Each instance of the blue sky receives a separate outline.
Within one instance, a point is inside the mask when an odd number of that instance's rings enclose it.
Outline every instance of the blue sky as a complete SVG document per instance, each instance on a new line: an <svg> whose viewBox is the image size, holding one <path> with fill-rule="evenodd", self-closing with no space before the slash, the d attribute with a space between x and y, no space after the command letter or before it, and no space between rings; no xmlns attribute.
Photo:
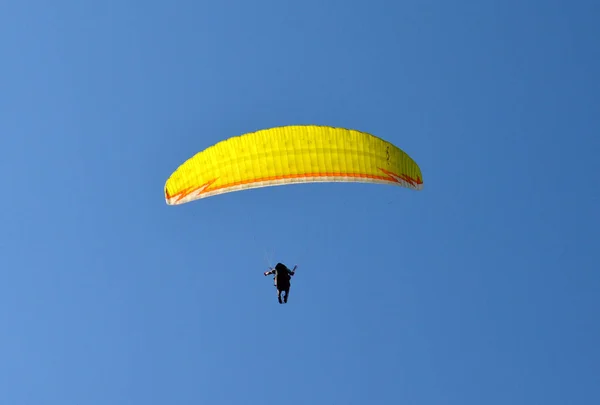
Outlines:
<svg viewBox="0 0 600 405"><path fill-rule="evenodd" d="M0 168L4 176L0 240L0 403L13 405L256 404L424 404L600 404L599 205L600 100L599 3L592 1L274 1L21 1L7 0L0 5ZM222 139L263 128L290 124L317 124L355 128L388 139L410 154L422 167L425 188L421 193L395 187L352 184L320 184L259 189L220 196L177 207L164 204L164 181L186 158ZM279 306L271 280L261 274L276 261L299 265L288 304Z"/></svg>

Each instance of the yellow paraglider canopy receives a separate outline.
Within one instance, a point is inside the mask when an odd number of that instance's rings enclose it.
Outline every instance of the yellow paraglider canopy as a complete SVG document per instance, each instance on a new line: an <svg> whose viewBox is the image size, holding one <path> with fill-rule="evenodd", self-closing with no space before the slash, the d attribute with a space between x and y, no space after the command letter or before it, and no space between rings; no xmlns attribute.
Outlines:
<svg viewBox="0 0 600 405"><path fill-rule="evenodd" d="M419 190L423 188L422 174L418 165L404 152L392 144L370 134L349 129L311 125L278 127L249 133L222 141L200 152L182 164L167 180L164 191L167 204L176 205L224 193L262 187L309 182L356 182L389 184Z"/></svg>

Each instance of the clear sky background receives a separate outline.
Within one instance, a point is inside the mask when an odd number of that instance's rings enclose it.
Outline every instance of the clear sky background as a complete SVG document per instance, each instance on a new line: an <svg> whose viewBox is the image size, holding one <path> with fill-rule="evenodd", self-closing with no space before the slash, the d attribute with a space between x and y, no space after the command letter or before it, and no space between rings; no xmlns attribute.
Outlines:
<svg viewBox="0 0 600 405"><path fill-rule="evenodd" d="M4 0L0 6L0 169L4 179L0 206L0 403L8 405L321 404L591 405L600 403L599 205L600 134L600 3L596 1L358 1L354 0L248 1ZM398 145L420 164L425 179L422 193L389 186L343 184L288 186L227 194L177 207L164 204L163 184L180 163L217 141L259 129L288 124L315 124L348 127L372 133ZM276 261L299 266L287 305L278 305L272 281L261 274Z"/></svg>

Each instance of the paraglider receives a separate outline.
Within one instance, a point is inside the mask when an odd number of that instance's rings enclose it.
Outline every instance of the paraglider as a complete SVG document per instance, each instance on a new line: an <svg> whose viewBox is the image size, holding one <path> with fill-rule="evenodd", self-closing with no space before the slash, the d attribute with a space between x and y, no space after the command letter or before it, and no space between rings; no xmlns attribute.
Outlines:
<svg viewBox="0 0 600 405"><path fill-rule="evenodd" d="M268 271L264 272L264 277L274 273L274 284L277 290L277 296L279 304L287 303L289 295L289 291L291 286L291 279L295 274L295 270L297 269L297 265L291 270L281 263L277 263L275 267L276 268L272 268ZM282 300L282 292L286 293L283 296L283 303Z"/></svg>
<svg viewBox="0 0 600 405"><path fill-rule="evenodd" d="M196 200L232 192L264 187L317 182L355 182L393 185L415 190L422 190L423 182L420 168L412 158L398 147L371 134L350 129L312 125L295 125L265 129L221 141L192 156L174 171L165 183L164 195L167 205L180 205ZM283 302L287 303L289 293L290 279L296 270L289 270L284 264L279 264L264 275L275 274L279 302L284 291Z"/></svg>
<svg viewBox="0 0 600 405"><path fill-rule="evenodd" d="M310 125L278 127L262 130L227 139L205 149L184 162L167 180L164 189L165 200L168 205L177 205L216 195L255 188L313 182L358 182L396 185L419 191L424 187L420 168L406 153L392 144L370 134L349 129Z"/></svg>

